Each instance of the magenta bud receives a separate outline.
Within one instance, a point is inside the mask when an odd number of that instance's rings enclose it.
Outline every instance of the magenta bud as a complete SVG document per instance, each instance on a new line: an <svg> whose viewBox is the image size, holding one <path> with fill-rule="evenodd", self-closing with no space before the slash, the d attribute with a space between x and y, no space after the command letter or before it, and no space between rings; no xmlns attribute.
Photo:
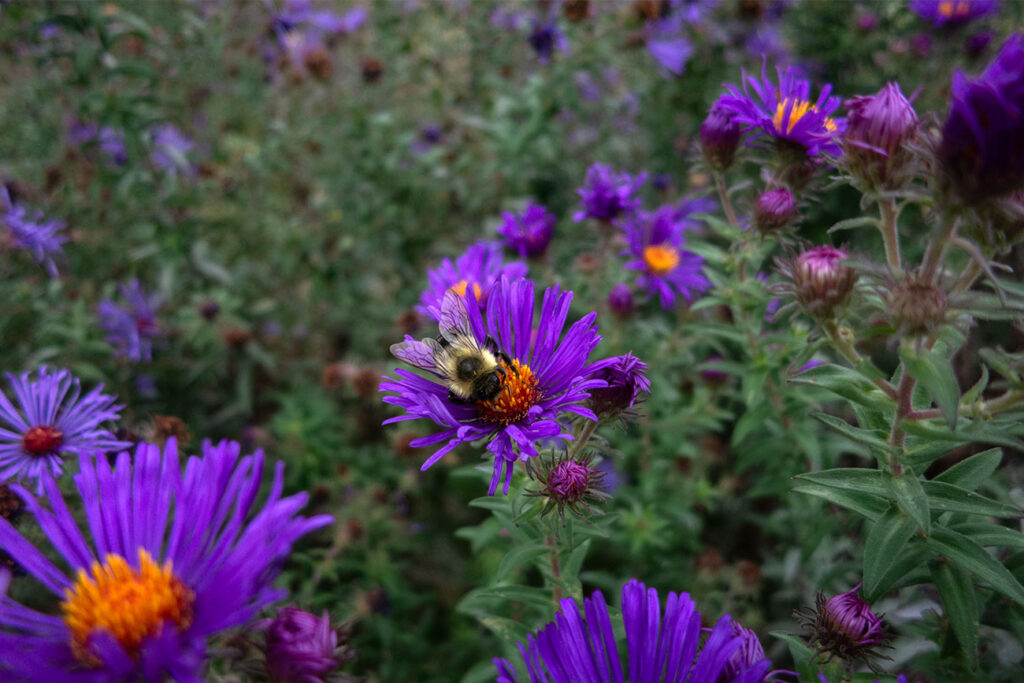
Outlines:
<svg viewBox="0 0 1024 683"><path fill-rule="evenodd" d="M267 626L265 652L267 672L272 680L284 683L319 683L322 677L336 669L340 663L335 653L338 648L338 634L331 626L327 610L320 617L296 608L285 607L280 610Z"/></svg>
<svg viewBox="0 0 1024 683"><path fill-rule="evenodd" d="M620 316L626 316L632 311L634 303L633 296L628 286L622 283L618 283L611 289L606 300L611 311Z"/></svg>
<svg viewBox="0 0 1024 683"><path fill-rule="evenodd" d="M906 176L905 170L912 157L906 147L917 134L918 118L910 102L901 92L897 83L889 82L876 95L855 97L845 103L848 110L846 130L843 139L843 162L851 173L872 189L896 189L901 186Z"/></svg>
<svg viewBox="0 0 1024 683"><path fill-rule="evenodd" d="M741 135L740 125L734 121L732 113L719 103L715 103L700 128L701 149L708 165L717 170L724 171L732 165Z"/></svg>
<svg viewBox="0 0 1024 683"><path fill-rule="evenodd" d="M755 226L761 234L773 233L787 226L791 221L796 211L796 202L791 192L784 187L767 191L758 197L755 206Z"/></svg>

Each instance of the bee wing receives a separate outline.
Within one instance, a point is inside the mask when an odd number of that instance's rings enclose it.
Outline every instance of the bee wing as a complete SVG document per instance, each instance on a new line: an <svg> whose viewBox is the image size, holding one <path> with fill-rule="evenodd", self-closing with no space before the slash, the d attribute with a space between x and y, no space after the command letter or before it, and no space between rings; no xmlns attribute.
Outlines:
<svg viewBox="0 0 1024 683"><path fill-rule="evenodd" d="M450 289L444 293L441 308L441 318L439 322L439 330L442 336L450 342L454 343L458 341L464 342L463 338L467 337L472 340L472 347L479 347L471 330L468 312L463 296Z"/></svg>
<svg viewBox="0 0 1024 683"><path fill-rule="evenodd" d="M418 341L406 334L404 342L391 345L390 350L392 354L399 359L419 368L436 372L437 364L435 357L440 350L440 346L434 339L428 338Z"/></svg>

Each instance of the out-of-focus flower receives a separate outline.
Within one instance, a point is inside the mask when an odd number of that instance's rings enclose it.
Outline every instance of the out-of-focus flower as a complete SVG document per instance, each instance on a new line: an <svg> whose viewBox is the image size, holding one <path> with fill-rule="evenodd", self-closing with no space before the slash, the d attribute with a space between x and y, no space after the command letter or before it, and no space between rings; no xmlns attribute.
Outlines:
<svg viewBox="0 0 1024 683"><path fill-rule="evenodd" d="M995 37L995 33L991 31L980 31L972 34L966 39L964 49L967 56L972 59L977 59L984 53Z"/></svg>
<svg viewBox="0 0 1024 683"><path fill-rule="evenodd" d="M709 166L719 171L725 171L732 165L741 135L740 125L735 121L731 110L717 101L712 107L700 128L700 136L701 148L704 158Z"/></svg>
<svg viewBox="0 0 1024 683"><path fill-rule="evenodd" d="M404 410L406 414L386 420L384 424L426 417L442 427L442 432L410 442L415 447L444 443L420 468L426 470L459 444L489 438L488 449L495 457L489 494L493 495L501 481L506 494L516 461L538 456L537 442L553 438L573 438L564 432L559 417L570 412L596 421L594 413L584 405L590 390L604 386L604 382L591 377L594 367L587 362L599 340L593 312L576 322L563 334L573 294L556 287L545 290L538 320L534 322L535 295L533 282L523 279L512 281L502 278L487 294L486 319L476 297L463 297L450 292L445 295L439 316L442 334L461 325L468 327L480 347L487 347L487 337L493 338L497 350L511 358L511 366L502 360L501 391L494 399L470 403L452 400L448 381L437 371L431 346L407 336L404 343L391 347L397 358L434 375L428 378L401 368L395 370L396 378L386 377L379 390L390 393L383 400Z"/></svg>
<svg viewBox="0 0 1024 683"><path fill-rule="evenodd" d="M551 58L556 50L563 53L569 51L569 42L566 36L557 25L557 15L554 11L545 18L539 17L534 18L527 39L542 64L550 63ZM557 5L553 5L552 9L557 11Z"/></svg>
<svg viewBox="0 0 1024 683"><path fill-rule="evenodd" d="M911 158L906 146L916 136L918 124L918 118L911 104L900 90L898 84L890 82L873 96L857 96L846 102L847 113L845 130L842 140L844 165L857 177L869 187L877 189L894 189L900 185L902 174Z"/></svg>
<svg viewBox="0 0 1024 683"><path fill-rule="evenodd" d="M0 225L5 231L0 236L0 248L5 243L10 246L28 251L36 262L43 265L50 277L57 277L58 273L54 259L55 255L63 254L62 244L67 241L67 237L60 233L67 225L62 221L46 219L41 211L29 209L13 202L6 187L0 186Z"/></svg>
<svg viewBox="0 0 1024 683"><path fill-rule="evenodd" d="M645 24L644 33L645 42L649 53L664 70L676 76L684 74L686 64L693 51L692 45L683 32L686 17L680 12L673 12L667 17L649 21Z"/></svg>
<svg viewBox="0 0 1024 683"><path fill-rule="evenodd" d="M421 293L420 304L415 307L417 311L436 320L440 319L441 304L447 291L451 289L466 297L472 296L484 309L487 304L487 295L493 284L504 277L512 280L527 276L528 266L520 261L504 262L500 245L490 242L482 242L471 246L453 262L449 259L444 259L438 267L428 271L428 288Z"/></svg>
<svg viewBox="0 0 1024 683"><path fill-rule="evenodd" d="M505 239L505 246L516 252L523 258L542 256L546 251L552 238L554 228L557 218L543 206L531 203L521 213L513 214L508 212L502 213L503 223L499 226L498 231Z"/></svg>
<svg viewBox="0 0 1024 683"><path fill-rule="evenodd" d="M444 135L442 128L438 124L429 123L421 126L417 137L409 145L410 152L416 155L421 155L427 153L442 142Z"/></svg>
<svg viewBox="0 0 1024 683"><path fill-rule="evenodd" d="M923 19L931 22L935 27L954 26L959 26L984 16L998 12L999 8L999 0L910 0L909 9Z"/></svg>
<svg viewBox="0 0 1024 683"><path fill-rule="evenodd" d="M591 466L592 459L589 455L581 458L571 457L566 453L554 458L551 463L546 463L536 475L542 487L538 490L527 495L539 496L545 499L541 513L542 517L552 510L557 510L559 517L564 520L566 510L579 517L584 517L592 512L591 503L604 501L610 497L603 489L603 472Z"/></svg>
<svg viewBox="0 0 1024 683"><path fill-rule="evenodd" d="M954 194L965 204L977 205L1024 187L1024 67L1024 33L1015 33L1005 42L995 59L977 80L968 79L959 71L953 76L950 112L942 129L942 138L938 150L938 155L947 183Z"/></svg>
<svg viewBox="0 0 1024 683"><path fill-rule="evenodd" d="M153 127L150 132L151 147L150 159L154 166L171 175L182 174L190 177L195 174L195 170L186 155L195 147L193 141L185 135L174 125L170 123L165 123Z"/></svg>
<svg viewBox="0 0 1024 683"><path fill-rule="evenodd" d="M601 592L597 591L584 601L583 611L572 598L560 601L561 611L554 620L518 646L531 683L554 681L597 681L612 683L681 683L688 681L703 683L753 683L762 680L770 668L771 660L763 659L748 664L744 655L753 651L744 634L738 634L729 615L722 616L706 636L701 626L701 615L689 594L670 592L663 610L656 590L632 578L622 589L622 619L626 637L626 663L623 667L621 648L616 642L606 602ZM512 663L505 659L494 658L498 683L516 683L520 680Z"/></svg>
<svg viewBox="0 0 1024 683"><path fill-rule="evenodd" d="M295 540L333 521L328 516L306 518L296 515L307 499L304 493L282 499L283 466L276 466L273 484L261 510L253 509L263 477L263 453L241 458L237 442L203 443L202 456L190 458L182 475L176 444L171 440L162 454L156 446L141 443L133 455L122 451L112 469L107 459L83 453L75 479L77 498L70 507L53 478L43 474L48 509L21 487L16 488L57 553L71 570L70 576L5 521L0 519L0 545L61 602L56 615L7 600L0 614L0 666L10 680L65 681L202 680L209 637L252 620L263 608L284 595L272 585ZM86 533L70 510L85 507Z"/></svg>
<svg viewBox="0 0 1024 683"><path fill-rule="evenodd" d="M284 683L324 683L324 677L340 666L345 653L339 650L339 640L337 631L331 627L329 614L325 609L320 617L296 608L286 607L279 610L274 618L263 622L266 628L264 652L267 672L273 681Z"/></svg>
<svg viewBox="0 0 1024 683"><path fill-rule="evenodd" d="M610 291L607 298L608 305L611 311L620 316L628 315L632 311L634 303L632 293L628 285L621 283L617 283Z"/></svg>
<svg viewBox="0 0 1024 683"><path fill-rule="evenodd" d="M796 211L796 202L791 192L785 188L776 188L765 192L759 196L755 203L754 222L756 229L762 234L770 234L776 232L789 225Z"/></svg>
<svg viewBox="0 0 1024 683"><path fill-rule="evenodd" d="M809 315L820 318L831 318L838 309L845 305L854 287L857 275L852 269L842 263L847 257L847 252L842 249L823 245L807 249L795 257L780 263L780 270L792 283L793 291L798 302Z"/></svg>
<svg viewBox="0 0 1024 683"><path fill-rule="evenodd" d="M623 254L633 257L624 267L641 272L637 280L637 286L648 291L650 296L657 295L663 308L671 309L675 304L677 294L681 294L687 301L691 301L695 294L707 289L711 285L701 272L702 258L682 248L685 242L684 233L695 224L689 215L696 212L709 210L714 206L710 200L703 199L686 202L677 206L668 205L651 212L639 212L627 220L623 226L629 247Z"/></svg>
<svg viewBox="0 0 1024 683"><path fill-rule="evenodd" d="M857 594L860 584L849 591L826 599L823 593L817 594L816 607L795 614L811 630L813 643L819 650L849 661L877 656L877 649L886 647L890 637L883 622Z"/></svg>
<svg viewBox="0 0 1024 683"><path fill-rule="evenodd" d="M646 394L650 392L651 385L646 375L647 365L630 353L606 359L596 364L598 368L591 376L605 381L608 386L591 389L588 405L601 420L616 418L632 409L641 393Z"/></svg>
<svg viewBox="0 0 1024 683"><path fill-rule="evenodd" d="M70 454L91 454L119 449L129 445L101 426L104 422L118 420L122 405L115 405L116 397L102 393L102 383L82 397L80 381L65 370L51 370L44 366L38 369L34 379L29 372L19 376L7 375L13 391L13 401L0 391L0 482L11 480L34 480L40 492L44 474L56 478L62 474L64 457Z"/></svg>
<svg viewBox="0 0 1024 683"><path fill-rule="evenodd" d="M778 84L774 83L768 76L765 64L760 78L743 73L742 90L735 85L727 84L728 95L721 96L717 103L733 113L736 122L755 134L747 142L766 136L775 142L798 147L811 157L820 153L839 155L841 151L836 137L842 132L844 120L831 118L840 103L840 97L830 96L831 85L824 86L816 101L810 99L810 82L800 77L792 66L783 71L777 68Z"/></svg>
<svg viewBox="0 0 1024 683"><path fill-rule="evenodd" d="M147 362L152 359L153 341L163 335L156 315L162 303L158 295L145 293L136 279L124 284L120 284L118 288L124 303L121 307L108 299L101 301L98 307L100 325L106 333L108 341L115 347L115 357L122 357L135 362Z"/></svg>
<svg viewBox="0 0 1024 683"><path fill-rule="evenodd" d="M84 122L74 119L68 124L67 137L68 144L77 147L95 143L101 153L109 162L119 166L124 165L127 161L127 152L124 141L124 135L122 131L108 126L100 126L95 123Z"/></svg>
<svg viewBox="0 0 1024 683"><path fill-rule="evenodd" d="M646 172L635 176L618 172L603 164L594 164L587 171L583 185L579 190L581 209L573 217L576 222L589 218L603 221L611 221L638 208L642 204L637 194L646 179Z"/></svg>

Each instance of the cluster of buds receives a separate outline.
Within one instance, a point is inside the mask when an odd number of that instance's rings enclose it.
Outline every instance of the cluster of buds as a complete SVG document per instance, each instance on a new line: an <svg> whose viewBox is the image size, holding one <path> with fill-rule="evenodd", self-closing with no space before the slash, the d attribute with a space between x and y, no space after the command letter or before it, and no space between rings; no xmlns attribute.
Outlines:
<svg viewBox="0 0 1024 683"><path fill-rule="evenodd" d="M857 595L860 583L849 591L826 599L822 593L818 593L815 608L793 614L811 631L811 643L821 653L827 653L829 658L838 657L847 662L863 659L868 660L879 656L876 650L887 647L891 638L882 619L873 613L869 605Z"/></svg>
<svg viewBox="0 0 1024 683"><path fill-rule="evenodd" d="M857 276L853 269L843 264L848 255L845 250L829 246L818 246L806 250L798 255L780 263L780 271L792 282L792 289L798 302L805 312L818 319L832 319L845 307L854 288Z"/></svg>
<svg viewBox="0 0 1024 683"><path fill-rule="evenodd" d="M848 112L843 140L843 152L842 161L847 170L868 189L873 191L894 190L904 185L909 176L908 170L911 157L908 145L917 136L918 118L911 103L901 92L898 84L889 82L876 95L855 97L845 103Z"/></svg>

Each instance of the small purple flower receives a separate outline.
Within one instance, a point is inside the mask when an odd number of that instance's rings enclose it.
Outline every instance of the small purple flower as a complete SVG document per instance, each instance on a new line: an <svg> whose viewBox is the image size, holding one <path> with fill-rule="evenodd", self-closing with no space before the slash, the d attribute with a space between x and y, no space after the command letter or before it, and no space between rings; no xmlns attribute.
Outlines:
<svg viewBox="0 0 1024 683"><path fill-rule="evenodd" d="M13 202L6 187L0 186L0 227L4 228L3 240L12 246L30 252L36 262L43 265L50 277L57 277L58 273L53 255L63 254L61 244L67 241L67 237L59 233L67 226L63 221L45 219L41 211L29 209Z"/></svg>
<svg viewBox="0 0 1024 683"><path fill-rule="evenodd" d="M1024 67L1024 33L1015 33L1004 43L995 59L977 80L967 79L959 70L954 76L952 84L952 100L949 114L943 127L938 156L953 191L967 204L977 204L1007 194L1024 186Z"/></svg>
<svg viewBox="0 0 1024 683"><path fill-rule="evenodd" d="M667 17L646 22L644 30L644 36L648 51L658 64L667 72L676 76L680 76L684 73L686 64L693 52L693 48L690 42L682 33L685 18L681 12L674 12Z"/></svg>
<svg viewBox="0 0 1024 683"><path fill-rule="evenodd" d="M574 215L574 220L579 221L590 218L602 221L611 221L640 207L641 201L637 195L646 178L646 172L635 176L617 172L604 164L594 164L587 171L583 186L577 191L581 198L581 210Z"/></svg>
<svg viewBox="0 0 1024 683"><path fill-rule="evenodd" d="M148 361L152 360L153 341L163 335L156 315L163 302L154 294L146 294L135 279L125 284L119 285L119 291L125 302L123 306L119 306L110 300L102 300L98 307L100 325L106 333L108 341L115 347L115 357L122 357L134 362Z"/></svg>
<svg viewBox="0 0 1024 683"><path fill-rule="evenodd" d="M833 119L832 115L839 106L841 98L831 95L831 85L825 85L816 101L810 100L810 82L798 76L793 66L783 71L777 68L778 84L773 83L767 74L766 65L762 65L761 78L750 76L743 72L742 90L731 84L726 85L729 94L720 97L718 103L733 113L736 122L746 127L743 132L754 131L754 135L747 142L765 134L777 142L787 143L803 148L809 157L824 152L835 156L842 153L835 138L842 132L843 119Z"/></svg>
<svg viewBox="0 0 1024 683"><path fill-rule="evenodd" d="M428 271L428 288L421 293L420 302L416 307L417 311L438 320L442 303L446 292L451 289L464 296L471 292L482 308L487 306L487 295L493 284L502 278L517 279L526 276L528 269L527 265L518 261L504 263L500 245L490 242L481 242L471 246L453 262L449 259L444 259L438 267Z"/></svg>
<svg viewBox="0 0 1024 683"><path fill-rule="evenodd" d="M96 144L104 157L110 162L116 165L124 165L127 161L127 152L124 141L124 135L122 131L108 126L100 126L95 123L83 122L73 118L68 124L67 135L68 144L75 147L91 144Z"/></svg>
<svg viewBox="0 0 1024 683"><path fill-rule="evenodd" d="M711 285L701 272L702 258L682 248L685 241L684 233L695 224L688 216L694 212L710 210L713 205L710 200L702 199L683 203L678 206L666 205L652 212L639 212L627 220L623 227L629 247L623 254L633 257L624 267L641 272L637 280L637 286L648 291L649 296L657 295L663 308L667 310L674 306L678 293L690 302L695 294L705 290Z"/></svg>
<svg viewBox="0 0 1024 683"><path fill-rule="evenodd" d="M731 110L717 101L710 110L699 131L702 152L707 163L717 170L724 171L732 165L741 135L740 125L735 121Z"/></svg>
<svg viewBox="0 0 1024 683"><path fill-rule="evenodd" d="M516 461L538 456L537 442L554 438L572 439L559 419L569 412L595 421L597 417L584 404L590 390L605 384L591 377L594 367L587 362L599 339L593 311L572 325L563 335L573 295L556 286L545 290L538 320L534 319L535 299L533 282L523 279L513 281L503 278L487 292L486 318L476 297L461 297L450 291L443 300L439 317L442 334L467 326L479 346L486 348L491 337L497 349L511 358L511 367L502 361L501 391L494 399L472 403L452 400L448 381L437 372L431 345L407 336L405 342L392 347L392 352L401 360L433 374L429 378L400 368L395 370L396 378L385 377L379 390L390 393L382 400L403 409L406 414L386 420L384 424L427 417L442 427L442 432L410 442L412 448L444 443L420 468L424 471L460 444L488 438L488 450L495 456L489 492L492 496L503 479L503 492L507 493Z"/></svg>
<svg viewBox="0 0 1024 683"><path fill-rule="evenodd" d="M885 647L891 638L882 619L873 613L869 605L857 595L861 583L849 591L826 599L823 593L817 593L816 608L797 612L796 616L813 632L813 637L820 650L849 661L877 656L876 650Z"/></svg>
<svg viewBox="0 0 1024 683"><path fill-rule="evenodd" d="M129 445L116 439L110 431L101 427L102 423L118 419L122 406L115 404L116 397L101 393L104 385L100 384L83 397L80 382L66 370L50 370L44 366L39 368L33 380L29 372L18 376L7 374L14 396L14 403L0 391L0 481L35 479L40 492L44 473L56 478L62 473L64 457L69 454L88 454L118 449Z"/></svg>
<svg viewBox="0 0 1024 683"><path fill-rule="evenodd" d="M633 408L640 394L648 394L651 388L650 382L646 375L647 365L629 352L624 355L610 358L598 362L599 368L591 375L596 379L604 380L608 386L592 389L590 393L589 406L600 419L614 418Z"/></svg>
<svg viewBox="0 0 1024 683"><path fill-rule="evenodd" d="M195 172L186 155L195 147L193 141L185 135L174 125L170 123L155 125L150 131L151 148L150 159L154 166L171 175L181 173L185 175L191 175Z"/></svg>
<svg viewBox="0 0 1024 683"><path fill-rule="evenodd" d="M910 0L909 9L923 19L931 22L935 28L959 26L984 16L998 12L999 8L999 0Z"/></svg>
<svg viewBox="0 0 1024 683"><path fill-rule="evenodd" d="M634 303L632 293L628 285L621 283L617 283L610 291L607 299L608 305L611 311L620 316L628 315L632 311Z"/></svg>
<svg viewBox="0 0 1024 683"><path fill-rule="evenodd" d="M557 25L557 14L543 19L538 16L533 20L527 40L542 64L548 64L556 50L564 53L569 50L569 42L566 36Z"/></svg>
<svg viewBox="0 0 1024 683"><path fill-rule="evenodd" d="M738 634L730 615L723 615L706 636L701 626L701 614L688 594L671 592L663 609L656 590L632 578L622 589L622 618L626 639L624 668L620 646L616 641L607 605L601 591L596 591L584 601L582 610L572 598L560 601L561 610L554 620L518 645L530 683L592 681L606 683L684 683L758 683L767 675L771 662L766 659L749 663L743 653L753 651L744 634ZM518 683L520 679L510 660L495 658L496 683Z"/></svg>
<svg viewBox="0 0 1024 683"><path fill-rule="evenodd" d="M906 146L917 134L918 118L912 105L902 93L897 83L889 82L876 95L855 97L845 103L848 111L845 130L842 140L845 164L858 177L873 187L888 188L895 183L898 176L910 160L910 154Z"/></svg>
<svg viewBox="0 0 1024 683"><path fill-rule="evenodd" d="M266 630L264 651L267 671L273 681L284 683L323 683L323 677L337 668L340 663L335 655L338 645L338 633L331 627L329 614L325 609L321 617L296 608L286 607L279 610L273 619L265 621Z"/></svg>
<svg viewBox="0 0 1024 683"><path fill-rule="evenodd" d="M241 458L237 442L204 443L201 456L189 458L182 472L175 441L170 438L162 454L154 444L140 444L133 454L121 451L112 467L107 458L80 454L73 501L65 498L56 482L44 472L42 485L49 503L45 506L22 487L12 487L35 517L53 549L44 551L0 518L0 547L53 595L41 610L6 599L0 615L0 667L7 681L204 681L208 639L248 622L285 593L273 585L295 541L332 521L328 516L306 518L297 514L306 501L305 493L283 498L284 466L278 462L267 497L257 496L265 477L263 452Z"/></svg>
<svg viewBox="0 0 1024 683"><path fill-rule="evenodd" d="M518 253L523 258L533 258L541 256L545 253L551 240L555 224L557 220L556 216L541 205L530 203L520 214L503 213L503 223L497 230L505 239L505 246Z"/></svg>

